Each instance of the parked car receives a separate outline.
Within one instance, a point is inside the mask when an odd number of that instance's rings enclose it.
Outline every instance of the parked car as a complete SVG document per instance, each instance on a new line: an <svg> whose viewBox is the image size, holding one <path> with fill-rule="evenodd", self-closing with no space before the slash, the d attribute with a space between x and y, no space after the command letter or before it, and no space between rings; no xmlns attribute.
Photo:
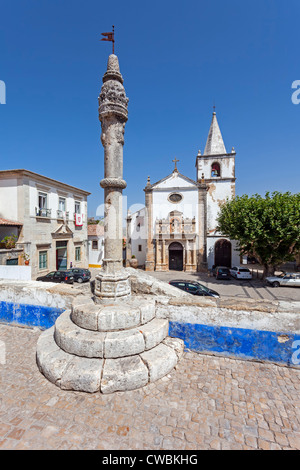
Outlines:
<svg viewBox="0 0 300 470"><path fill-rule="evenodd" d="M173 280L169 282L169 284L194 295L202 296L219 297L221 296L215 291L211 289L210 289L196 281L177 280Z"/></svg>
<svg viewBox="0 0 300 470"><path fill-rule="evenodd" d="M252 279L252 275L249 269L244 267L241 267L237 266L239 267L234 267L230 269L230 273L234 278L239 279Z"/></svg>
<svg viewBox="0 0 300 470"><path fill-rule="evenodd" d="M70 272L73 275L74 279L74 281L79 283L86 282L90 281L91 277L91 273L88 269L76 268L71 268L66 271Z"/></svg>
<svg viewBox="0 0 300 470"><path fill-rule="evenodd" d="M213 268L213 274L216 278L217 279L230 279L230 271L228 267L222 266L217 266Z"/></svg>
<svg viewBox="0 0 300 470"><path fill-rule="evenodd" d="M42 276L39 277L35 280L39 281L48 282L62 283L73 284L74 280L72 273L70 273L66 271L54 271Z"/></svg>
<svg viewBox="0 0 300 470"><path fill-rule="evenodd" d="M283 286L294 287L300 287L300 273L282 273L282 274L278 276L268 277L266 279L267 283L272 286L275 287Z"/></svg>

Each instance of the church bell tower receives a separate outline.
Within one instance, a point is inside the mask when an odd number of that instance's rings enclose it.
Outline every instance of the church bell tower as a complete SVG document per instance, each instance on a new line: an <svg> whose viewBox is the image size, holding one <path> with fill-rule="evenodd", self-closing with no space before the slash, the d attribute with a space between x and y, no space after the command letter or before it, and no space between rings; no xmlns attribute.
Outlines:
<svg viewBox="0 0 300 470"><path fill-rule="evenodd" d="M203 156L199 150L196 160L197 178L198 183L205 181L207 188L207 229L208 233L216 231L216 220L220 206L228 198L230 199L235 196L235 158L236 154L233 147L231 153L227 153L226 149L220 129L215 111L214 111Z"/></svg>

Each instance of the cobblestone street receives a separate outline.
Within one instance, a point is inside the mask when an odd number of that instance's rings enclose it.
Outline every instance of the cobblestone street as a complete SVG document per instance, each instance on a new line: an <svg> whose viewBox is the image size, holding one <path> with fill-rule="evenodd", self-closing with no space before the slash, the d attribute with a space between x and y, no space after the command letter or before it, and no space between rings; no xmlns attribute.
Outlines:
<svg viewBox="0 0 300 470"><path fill-rule="evenodd" d="M41 331L4 325L0 325L0 449L101 449L112 450L149 449L153 450L250 449L300 449L300 370L273 365L202 355L186 351L176 370L166 377L140 390L105 395L63 391L49 382L40 374L35 361L36 342Z"/></svg>

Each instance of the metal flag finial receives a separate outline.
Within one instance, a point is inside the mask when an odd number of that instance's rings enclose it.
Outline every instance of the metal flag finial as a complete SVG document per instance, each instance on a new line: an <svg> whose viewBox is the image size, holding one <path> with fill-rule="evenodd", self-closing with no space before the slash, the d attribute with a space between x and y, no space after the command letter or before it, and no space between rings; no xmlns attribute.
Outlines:
<svg viewBox="0 0 300 470"><path fill-rule="evenodd" d="M114 42L115 44L114 35L114 24L112 27L112 32L110 32L100 33L105 37L99 40L104 41L111 41L112 43L112 52L114 55Z"/></svg>

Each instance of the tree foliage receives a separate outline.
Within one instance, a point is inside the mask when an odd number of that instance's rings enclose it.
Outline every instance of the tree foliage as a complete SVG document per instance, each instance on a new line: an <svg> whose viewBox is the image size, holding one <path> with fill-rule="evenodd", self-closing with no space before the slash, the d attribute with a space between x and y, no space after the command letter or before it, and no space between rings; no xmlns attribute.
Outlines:
<svg viewBox="0 0 300 470"><path fill-rule="evenodd" d="M264 198L257 194L250 197L248 195L238 196L231 200L229 200L221 206L219 215L217 220L218 224L218 230L223 234L234 240L238 240L241 254L249 254L254 256L265 267L265 275L273 273L276 267L284 262L291 261L300 250L300 193L296 194L275 192L271 194L267 192Z"/></svg>

